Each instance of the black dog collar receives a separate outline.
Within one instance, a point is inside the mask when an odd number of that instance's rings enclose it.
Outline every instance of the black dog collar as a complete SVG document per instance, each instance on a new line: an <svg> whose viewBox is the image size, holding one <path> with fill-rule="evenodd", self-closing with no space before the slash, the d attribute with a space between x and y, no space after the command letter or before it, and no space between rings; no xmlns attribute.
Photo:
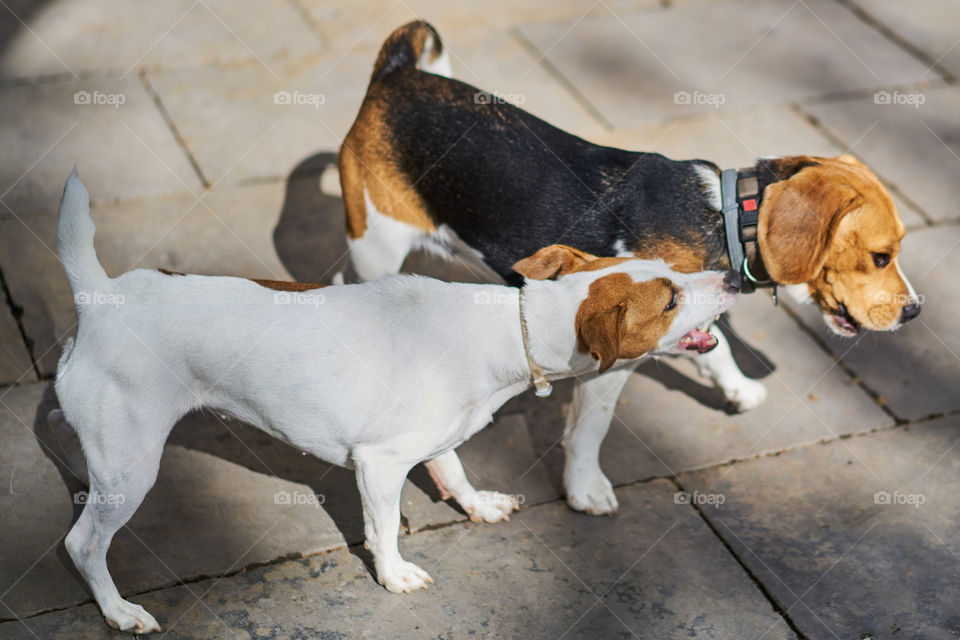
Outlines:
<svg viewBox="0 0 960 640"><path fill-rule="evenodd" d="M732 268L743 275L741 291L745 293L752 293L757 287L773 287L775 305L777 300L776 289L777 283L768 277L760 254L758 242L758 214L761 198L756 170L751 168L739 170L729 169L721 171L721 198L728 255Z"/></svg>

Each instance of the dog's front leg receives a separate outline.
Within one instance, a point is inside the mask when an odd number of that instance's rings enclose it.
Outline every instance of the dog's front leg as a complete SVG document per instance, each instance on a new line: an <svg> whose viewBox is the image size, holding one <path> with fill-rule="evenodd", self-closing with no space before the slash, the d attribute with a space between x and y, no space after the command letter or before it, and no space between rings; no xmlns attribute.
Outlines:
<svg viewBox="0 0 960 640"><path fill-rule="evenodd" d="M717 326L712 325L709 332L717 339L718 345L708 353L693 356L701 375L709 379L723 394L727 401L733 404L741 411L751 410L764 402L767 396L766 386L761 382L747 377L742 373L733 356L729 343Z"/></svg>
<svg viewBox="0 0 960 640"><path fill-rule="evenodd" d="M414 564L407 562L400 556L398 548L398 535L400 523L399 501L403 483L412 465L399 463L394 456L366 449L353 454L357 480L363 508L366 543L372 554L378 582L394 593L409 593L413 590L424 588L433 581L426 571Z"/></svg>
<svg viewBox="0 0 960 640"><path fill-rule="evenodd" d="M564 473L564 481L568 504L571 508L594 515L615 513L619 507L612 485L600 469L599 462L600 447L609 429L619 395L632 372L632 366L611 371L585 382L578 382L574 389L563 441L566 454Z"/></svg>
<svg viewBox="0 0 960 640"><path fill-rule="evenodd" d="M490 523L509 520L509 514L518 508L517 500L513 496L491 491L478 491L471 485L466 476L462 465L455 451L450 451L424 463L444 499L453 497L469 516L472 521L484 521Z"/></svg>

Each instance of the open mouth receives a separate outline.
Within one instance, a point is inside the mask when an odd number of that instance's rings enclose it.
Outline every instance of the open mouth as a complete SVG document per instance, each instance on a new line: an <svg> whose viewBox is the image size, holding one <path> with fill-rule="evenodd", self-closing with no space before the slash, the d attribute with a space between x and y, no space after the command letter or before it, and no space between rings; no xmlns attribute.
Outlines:
<svg viewBox="0 0 960 640"><path fill-rule="evenodd" d="M840 303L836 311L831 312L829 316L834 328L839 334L851 337L857 335L860 329L860 325L851 315L843 303Z"/></svg>
<svg viewBox="0 0 960 640"><path fill-rule="evenodd" d="M709 324L703 327L699 327L691 331L682 337L679 341L679 348L686 351L695 351L702 354L710 351L717 346L718 341L708 330Z"/></svg>

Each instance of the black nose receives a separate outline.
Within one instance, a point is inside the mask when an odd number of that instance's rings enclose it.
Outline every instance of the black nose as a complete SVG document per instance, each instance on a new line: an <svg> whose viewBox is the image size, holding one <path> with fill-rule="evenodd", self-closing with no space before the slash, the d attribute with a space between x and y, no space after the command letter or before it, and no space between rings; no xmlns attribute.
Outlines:
<svg viewBox="0 0 960 640"><path fill-rule="evenodd" d="M915 303L911 303L903 307L902 312L901 322L904 323L918 316L921 312L921 308L919 304Z"/></svg>
<svg viewBox="0 0 960 640"><path fill-rule="evenodd" d="M723 279L723 285L725 290L730 293L735 294L739 292L741 288L741 275L738 271L732 270L728 270Z"/></svg>

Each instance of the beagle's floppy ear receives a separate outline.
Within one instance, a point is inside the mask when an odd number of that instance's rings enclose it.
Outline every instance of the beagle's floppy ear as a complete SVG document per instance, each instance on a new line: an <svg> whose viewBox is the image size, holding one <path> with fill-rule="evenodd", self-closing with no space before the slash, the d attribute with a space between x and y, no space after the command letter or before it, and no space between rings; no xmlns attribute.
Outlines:
<svg viewBox="0 0 960 640"><path fill-rule="evenodd" d="M845 180L844 172L828 165L817 165L803 169L787 180L773 183L766 187L759 214L758 237L760 249L767 271L775 281L781 284L797 284L810 281L819 273L825 262L828 248L844 215L861 204L863 196Z"/></svg>
<svg viewBox="0 0 960 640"><path fill-rule="evenodd" d="M517 262L513 266L513 270L525 277L534 280L541 280L552 279L562 275L580 270L585 264L597 260L595 256L566 245L554 244L541 249L534 254Z"/></svg>
<svg viewBox="0 0 960 640"><path fill-rule="evenodd" d="M615 363L619 356L622 325L626 306L622 303L609 309L582 314L578 311L577 324L577 337L580 349L589 353L592 358L599 361L598 373L603 373Z"/></svg>

